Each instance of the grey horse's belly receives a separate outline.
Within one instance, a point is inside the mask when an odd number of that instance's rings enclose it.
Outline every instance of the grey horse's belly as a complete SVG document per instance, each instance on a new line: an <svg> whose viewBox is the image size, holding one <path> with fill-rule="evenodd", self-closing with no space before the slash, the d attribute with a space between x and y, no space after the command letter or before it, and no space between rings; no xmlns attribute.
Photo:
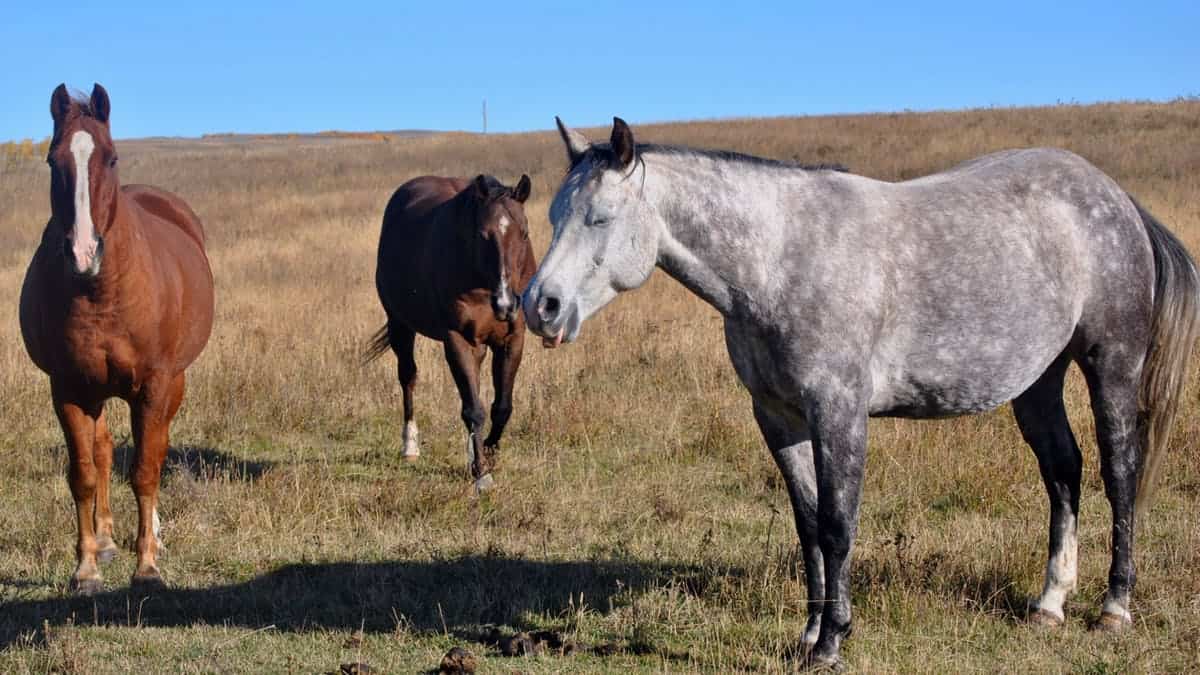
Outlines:
<svg viewBox="0 0 1200 675"><path fill-rule="evenodd" d="M974 333L960 329L952 332L954 340L936 339L901 355L888 353L888 349L882 349L874 355L871 366L872 393L868 407L869 415L914 418L937 418L981 412L993 409L1017 397L1032 385L1054 360L1066 350L1075 329L1076 317L1065 314L1037 322L1041 329L1030 334L1024 331L1002 331L995 327L978 327Z"/></svg>

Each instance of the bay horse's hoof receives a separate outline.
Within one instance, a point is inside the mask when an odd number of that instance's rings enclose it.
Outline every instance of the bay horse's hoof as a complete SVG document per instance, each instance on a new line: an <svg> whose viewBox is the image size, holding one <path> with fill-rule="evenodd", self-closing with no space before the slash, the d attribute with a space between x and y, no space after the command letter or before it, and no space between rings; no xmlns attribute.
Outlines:
<svg viewBox="0 0 1200 675"><path fill-rule="evenodd" d="M1102 612L1098 620L1091 627L1092 630L1100 632L1114 633L1123 632L1132 627L1132 621L1130 617L1110 612Z"/></svg>
<svg viewBox="0 0 1200 675"><path fill-rule="evenodd" d="M76 596L87 597L103 592L103 581L100 577L96 577L83 579L77 579L73 577L70 581L68 589L71 594Z"/></svg>
<svg viewBox="0 0 1200 675"><path fill-rule="evenodd" d="M495 483L491 473L487 473L476 480L474 484L476 494L480 494L493 488Z"/></svg>
<svg viewBox="0 0 1200 675"><path fill-rule="evenodd" d="M1032 608L1027 616L1026 621L1031 625L1049 628L1055 628L1061 626L1064 622L1064 617L1059 616L1039 608Z"/></svg>
<svg viewBox="0 0 1200 675"><path fill-rule="evenodd" d="M138 596L146 596L158 592L166 590L166 585L158 573L136 574L131 578L130 589L131 594Z"/></svg>

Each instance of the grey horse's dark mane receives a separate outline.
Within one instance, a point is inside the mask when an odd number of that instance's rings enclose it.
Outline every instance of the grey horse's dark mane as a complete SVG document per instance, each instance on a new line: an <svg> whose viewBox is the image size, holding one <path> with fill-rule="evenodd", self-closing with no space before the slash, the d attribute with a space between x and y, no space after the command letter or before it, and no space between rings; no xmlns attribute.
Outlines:
<svg viewBox="0 0 1200 675"><path fill-rule="evenodd" d="M840 163L824 163L812 164L767 158L732 151L695 148L687 146L641 143L636 145L636 156L640 157L644 154L670 155L680 157L701 157L720 161L740 163L758 166L798 170L848 172L849 168ZM611 167L616 160L610 144L606 143L593 144L586 154L594 157L597 163Z"/></svg>

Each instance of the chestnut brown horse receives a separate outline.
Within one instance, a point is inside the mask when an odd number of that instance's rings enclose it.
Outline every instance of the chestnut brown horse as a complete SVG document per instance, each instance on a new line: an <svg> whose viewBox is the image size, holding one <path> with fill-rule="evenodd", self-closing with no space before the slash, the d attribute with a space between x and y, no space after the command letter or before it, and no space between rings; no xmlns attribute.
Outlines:
<svg viewBox="0 0 1200 675"><path fill-rule="evenodd" d="M116 154L109 127L110 100L105 90L97 84L88 100L73 99L62 84L52 94L53 136L49 151L51 216L25 277L20 302L20 321L26 349L36 365L49 375L54 408L65 435L69 456L69 483L78 514L77 567L69 585L74 592L92 594L103 588L99 565L116 555L108 490L114 444L104 416L104 402L115 395L129 403L136 456L130 479L138 506L137 564L132 583L135 591L147 592L163 585L155 559L159 548L156 503L161 470L167 451L169 425L184 397L184 369L197 358L209 338L213 317L213 286L200 220L179 197L151 186L119 185Z"/></svg>
<svg viewBox="0 0 1200 675"><path fill-rule="evenodd" d="M493 483L490 472L503 430L512 413L512 390L524 347L525 323L519 308L520 297L536 267L523 206L530 193L530 179L523 175L515 188L508 188L489 175L473 179L426 176L413 179L396 190L385 209L378 254L375 284L388 321L367 347L367 361L376 359L390 347L396 354L404 407L403 458L414 462L420 453L412 399L417 370L413 352L416 333L443 343L446 358L462 400L462 418L468 430L467 461L477 490L485 490ZM479 399L479 371L487 348L491 350L495 397L491 410L491 429L486 439L480 440L486 414Z"/></svg>

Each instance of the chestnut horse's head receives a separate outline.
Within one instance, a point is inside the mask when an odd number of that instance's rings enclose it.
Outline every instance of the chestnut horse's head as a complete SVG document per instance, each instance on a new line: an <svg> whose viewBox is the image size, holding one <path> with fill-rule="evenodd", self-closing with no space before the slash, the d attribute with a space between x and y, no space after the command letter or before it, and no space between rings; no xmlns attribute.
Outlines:
<svg viewBox="0 0 1200 675"><path fill-rule="evenodd" d="M523 175L515 188L508 188L492 176L478 175L466 190L472 215L468 220L470 230L467 235L471 263L477 276L491 289L491 304L497 321L514 321L517 317L525 280L522 275L531 247L528 240L528 225L523 206L530 194L531 184L528 175ZM514 283L523 287L513 288Z"/></svg>
<svg viewBox="0 0 1200 675"><path fill-rule="evenodd" d="M63 248L70 270L81 277L92 278L99 274L104 254L104 237L113 222L119 185L117 170L117 155L111 138L109 124L110 102L107 93L102 86L96 83L89 99L74 98L69 94L65 85L61 84L53 92L50 107L54 125L54 132L47 159L51 172L51 199L52 221L60 226L64 237Z"/></svg>

